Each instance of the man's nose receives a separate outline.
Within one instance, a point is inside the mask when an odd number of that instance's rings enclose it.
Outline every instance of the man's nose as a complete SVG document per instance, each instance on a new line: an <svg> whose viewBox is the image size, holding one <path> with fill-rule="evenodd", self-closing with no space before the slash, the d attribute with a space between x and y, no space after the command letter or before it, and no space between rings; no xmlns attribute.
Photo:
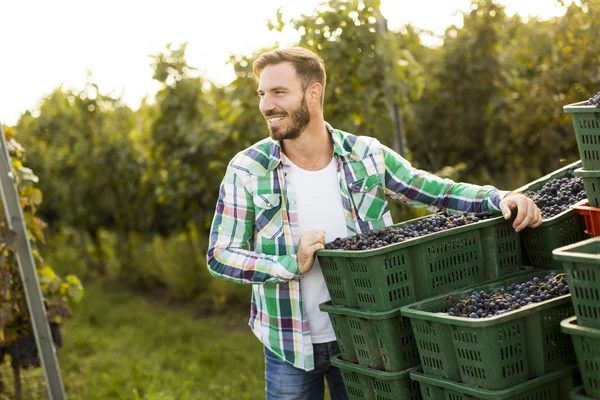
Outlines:
<svg viewBox="0 0 600 400"><path fill-rule="evenodd" d="M259 107L261 111L264 115L267 111L274 109L274 104L272 101L271 96L270 96L266 94L261 98L260 106Z"/></svg>

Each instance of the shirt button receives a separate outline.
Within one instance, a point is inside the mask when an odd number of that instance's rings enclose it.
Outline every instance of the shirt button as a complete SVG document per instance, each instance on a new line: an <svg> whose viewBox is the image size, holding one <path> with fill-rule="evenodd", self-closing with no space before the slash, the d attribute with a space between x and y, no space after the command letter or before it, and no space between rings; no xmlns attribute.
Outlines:
<svg viewBox="0 0 600 400"><path fill-rule="evenodd" d="M270 207L272 206L270 202L269 204L267 201L267 206Z"/></svg>
<svg viewBox="0 0 600 400"><path fill-rule="evenodd" d="M295 200L291 200L292 205L293 204L296 204L296 201Z"/></svg>

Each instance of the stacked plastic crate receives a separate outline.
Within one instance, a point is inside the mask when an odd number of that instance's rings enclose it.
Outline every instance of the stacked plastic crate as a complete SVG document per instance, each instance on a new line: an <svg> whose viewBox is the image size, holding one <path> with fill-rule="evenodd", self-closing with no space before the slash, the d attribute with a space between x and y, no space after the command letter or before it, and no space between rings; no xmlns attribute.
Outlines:
<svg viewBox="0 0 600 400"><path fill-rule="evenodd" d="M587 200L582 201L573 207L578 213L585 217L586 225L586 233L594 237L600 235L600 109L592 105L586 105L585 101L568 105L563 107L564 111L571 114L578 148L581 157L582 167L575 171L575 175L582 179L587 197Z"/></svg>
<svg viewBox="0 0 600 400"><path fill-rule="evenodd" d="M524 230L521 234L525 262L537 268L528 276L511 277L422 300L401 308L401 315L410 319L422 365L410 371L410 377L420 383L423 398L435 400L500 399L566 399L575 385L579 383L580 376L571 339L561 328L561 322L574 315L571 293L486 318L464 318L448 315L449 295L456 299L463 299L480 292L491 293L514 284L528 284L535 278L541 278L550 273L562 275L563 263L553 257L553 250L586 240L584 218L572 208L545 220L539 228ZM539 191L549 181L574 176L573 171L582 166L582 161L577 161L515 190L526 193Z"/></svg>
<svg viewBox="0 0 600 400"><path fill-rule="evenodd" d="M553 253L554 259L563 264L572 295L575 316L562 321L561 327L564 332L570 335L574 346L577 361L584 383L571 392L571 399L600 399L600 238L596 238L600 233L600 108L580 102L563 107L566 113L571 113L578 147L581 156L582 168L575 170L575 175L582 178L587 198L573 207L578 213L585 217L586 225L586 232L595 238L556 249Z"/></svg>
<svg viewBox="0 0 600 400"><path fill-rule="evenodd" d="M562 321L561 327L564 332L570 335L574 345L576 357L583 380L583 386L576 389L571 395L571 399L600 399L600 238L594 238L582 242L563 247L554 251L554 259L563 262L565 271L571 292L575 316Z"/></svg>
<svg viewBox="0 0 600 400"><path fill-rule="evenodd" d="M581 241L590 237L585 234L585 219L574 210L570 209L562 212L550 218L545 219L542 225L537 228L530 228L526 229L521 232L522 241L527 265L542 269L562 269L562 263L552 258L552 251L557 248ZM539 190L547 183L553 180L569 177L573 170L577 173L577 168L582 165L582 159L563 167L515 190L522 193L535 192Z"/></svg>
<svg viewBox="0 0 600 400"><path fill-rule="evenodd" d="M478 284L500 277L521 273L521 239L511 226L511 222L499 217L486 220L371 250L359 251L323 250L316 253L332 300L320 306L321 310L328 313L335 331L341 354L332 359L332 363L340 368L350 399L390 400L395 399L422 399L418 383L410 379L409 370L421 363L410 320L401 315L399 307L455 289ZM399 225L419 223L419 218Z"/></svg>
<svg viewBox="0 0 600 400"><path fill-rule="evenodd" d="M466 318L447 315L449 305L446 294L423 300L401 308L401 314L410 319L421 360L421 366L410 371L410 377L420 383L423 399L440 400L502 399L506 400L533 399L539 400L566 399L570 391L578 382L579 376L570 338L561 331L560 322L573 314L571 295L567 294L487 318ZM493 296L494 290L500 290L514 284L524 284L537 278L542 278L553 271L535 269L528 274L498 280L467 289L451 292L453 299L462 299L474 294L484 292Z"/></svg>

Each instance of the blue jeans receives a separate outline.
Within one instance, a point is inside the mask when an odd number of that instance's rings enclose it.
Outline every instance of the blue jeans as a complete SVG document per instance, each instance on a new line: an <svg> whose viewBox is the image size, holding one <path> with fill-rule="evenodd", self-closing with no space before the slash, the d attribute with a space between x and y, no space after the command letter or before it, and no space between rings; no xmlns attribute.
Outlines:
<svg viewBox="0 0 600 400"><path fill-rule="evenodd" d="M265 347L264 349L265 359L266 400L324 400L324 378L326 377L332 400L347 400L348 396L343 382L340 370L336 367L332 366L329 359L340 352L336 341L313 345L315 369L311 371L306 371L296 368L292 365L282 360Z"/></svg>

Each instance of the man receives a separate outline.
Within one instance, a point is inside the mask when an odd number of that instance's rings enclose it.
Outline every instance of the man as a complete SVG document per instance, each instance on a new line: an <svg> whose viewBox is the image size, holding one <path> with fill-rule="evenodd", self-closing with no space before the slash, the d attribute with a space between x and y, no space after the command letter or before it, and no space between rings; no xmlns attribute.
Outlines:
<svg viewBox="0 0 600 400"><path fill-rule="evenodd" d="M490 186L479 186L452 182L413 168L409 162L373 138L357 136L334 129L324 121L323 106L326 75L322 59L307 49L296 47L263 53L253 64L260 100L260 110L267 122L270 136L238 154L231 160L223 180L212 226L207 261L212 275L239 283L254 284L249 325L264 346L267 399L323 399L325 376L334 400L347 398L339 370L331 366L329 359L339 352L329 316L318 309L319 304L330 299L315 253L332 240L392 224L386 197L434 210L461 212L502 212L508 220L512 209L519 210L513 225L516 231L542 224L541 211L523 194L502 192Z"/></svg>

